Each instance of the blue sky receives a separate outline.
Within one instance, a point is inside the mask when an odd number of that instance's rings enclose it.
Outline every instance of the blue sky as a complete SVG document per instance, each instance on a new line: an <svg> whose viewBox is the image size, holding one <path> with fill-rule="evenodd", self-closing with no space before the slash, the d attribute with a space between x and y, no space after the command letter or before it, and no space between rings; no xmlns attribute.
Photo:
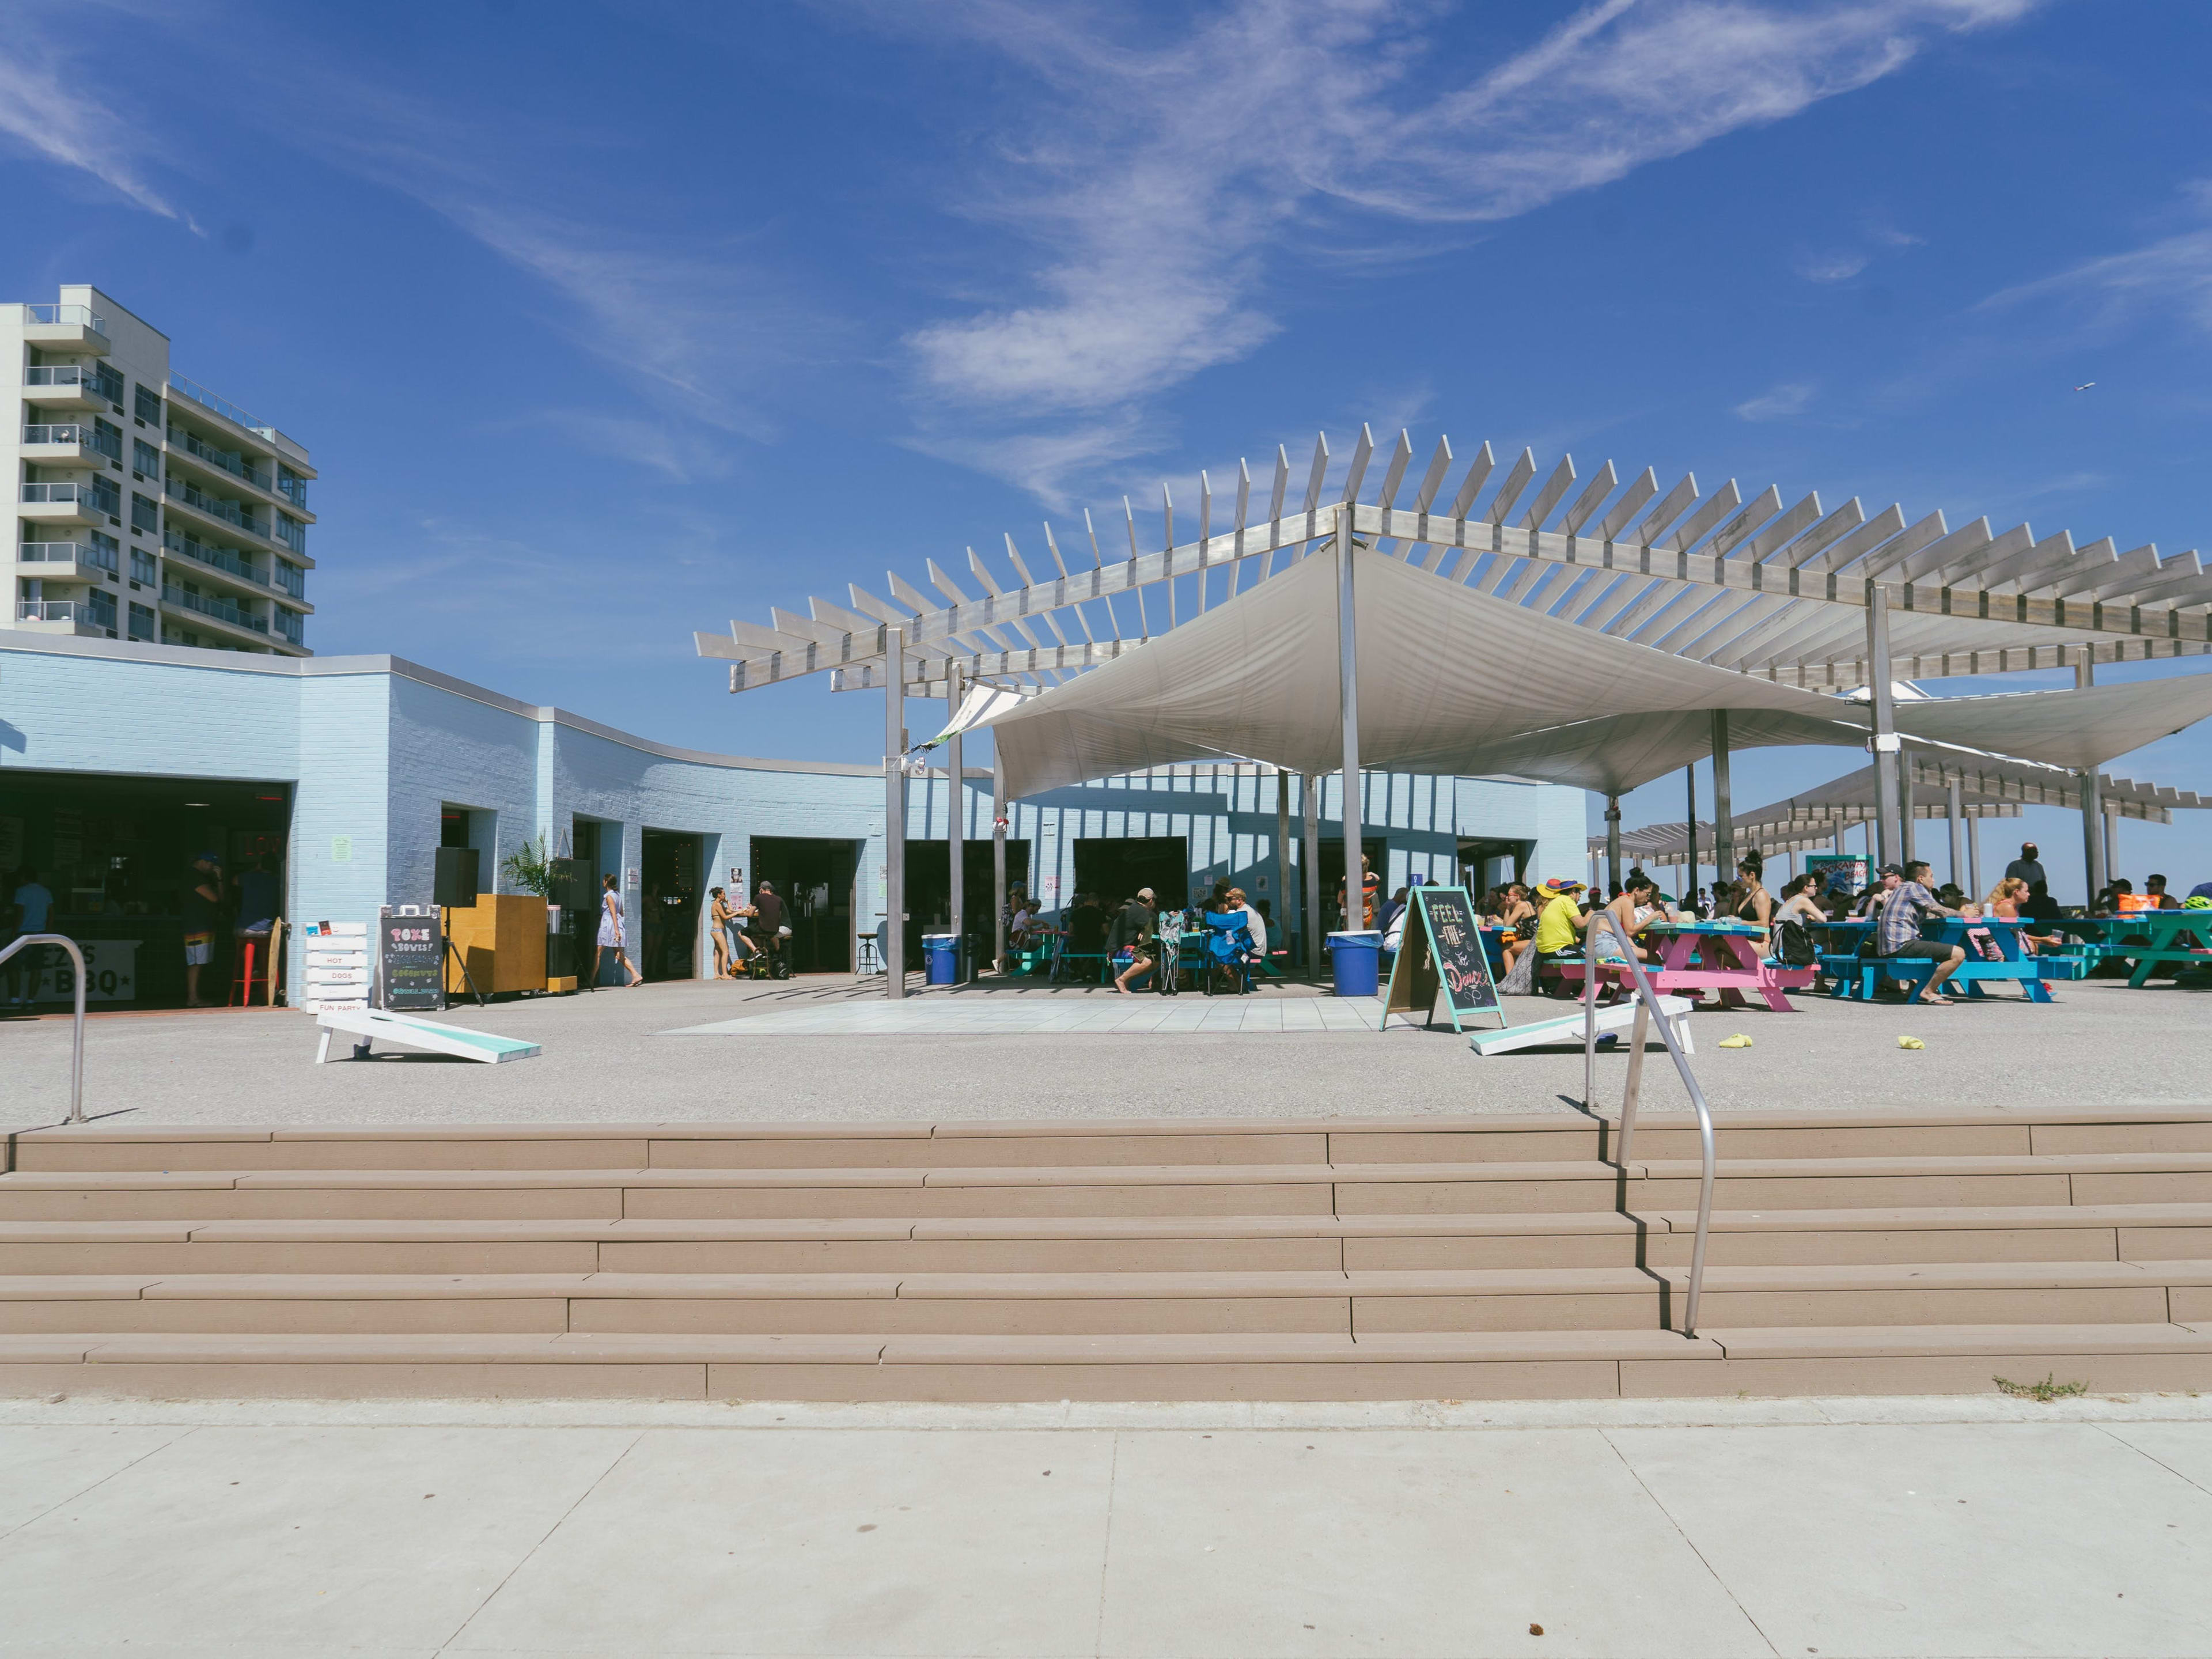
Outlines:
<svg viewBox="0 0 2212 1659"><path fill-rule="evenodd" d="M2196 544L2212 405L2212 144L2204 140L2212 13L2194 5L2010 0L1614 0L1592 5L1346 0L1121 7L863 0L751 8L454 1L345 7L87 3L9 9L16 51L0 69L0 295L40 300L60 281L94 281L173 336L178 368L308 443L321 471L311 643L322 653L383 650L668 740L748 754L872 757L881 704L811 681L732 699L689 634L950 556L1178 484L1374 427L1577 459L1846 498L2176 551ZM1850 769L1850 752L1774 750L1737 760L1738 801L1771 799ZM2212 878L2212 830L2125 826L2123 867ZM2114 770L2212 788L2212 733L2158 743ZM2031 815L2063 889L2078 881L2078 817ZM1629 823L1680 816L1679 778L1630 798Z"/></svg>

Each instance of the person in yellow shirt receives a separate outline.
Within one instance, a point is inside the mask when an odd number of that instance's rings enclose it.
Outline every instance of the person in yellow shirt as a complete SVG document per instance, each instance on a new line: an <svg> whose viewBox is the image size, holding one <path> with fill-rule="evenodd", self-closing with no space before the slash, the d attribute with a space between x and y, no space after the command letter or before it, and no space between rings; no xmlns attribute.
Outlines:
<svg viewBox="0 0 2212 1659"><path fill-rule="evenodd" d="M1580 949L1589 922L1579 896L1584 891L1584 884L1572 879L1553 878L1541 884L1535 896L1538 915L1534 940L1536 954L1535 982L1540 988L1546 967L1554 957Z"/></svg>

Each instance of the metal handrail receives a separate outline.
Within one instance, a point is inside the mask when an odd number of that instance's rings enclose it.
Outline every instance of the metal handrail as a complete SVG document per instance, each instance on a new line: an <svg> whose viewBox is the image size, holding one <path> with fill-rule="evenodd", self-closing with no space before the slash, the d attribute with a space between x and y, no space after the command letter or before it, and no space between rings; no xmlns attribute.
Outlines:
<svg viewBox="0 0 2212 1659"><path fill-rule="evenodd" d="M1584 945L1585 1109L1595 1113L1596 1037L1595 997L1599 974L1595 938L1601 927L1618 939L1638 1001L1614 1162L1626 1168L1631 1152L1644 1049L1650 1026L1655 1024L1696 1110L1700 1137L1702 1164L1698 1211L1682 1328L1685 1337L1695 1334L1707 1247L1716 1171L1716 1135L1711 1112L1652 985L1638 960L1633 941L1621 920L1607 908L1591 915Z"/></svg>
<svg viewBox="0 0 2212 1659"><path fill-rule="evenodd" d="M0 950L0 963L27 946L52 945L64 948L74 963L74 1032L71 1060L70 1103L67 1121L76 1125L84 1121L82 1101L82 1081L86 996L86 966L82 952L76 941L65 936L51 934L21 935Z"/></svg>

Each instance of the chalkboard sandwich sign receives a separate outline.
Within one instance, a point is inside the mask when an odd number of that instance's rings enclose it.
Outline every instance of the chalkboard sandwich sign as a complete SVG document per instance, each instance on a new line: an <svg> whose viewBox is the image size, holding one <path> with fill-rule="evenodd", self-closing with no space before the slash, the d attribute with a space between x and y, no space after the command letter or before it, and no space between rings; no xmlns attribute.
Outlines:
<svg viewBox="0 0 2212 1659"><path fill-rule="evenodd" d="M1380 1030L1393 1014L1419 1015L1424 1026L1431 1024L1440 995L1455 1032L1464 1030L1463 1020L1476 1015L1495 1015L1501 1028L1508 1023L1492 975L1469 892L1464 888L1425 885L1411 888L1400 948L1393 965Z"/></svg>
<svg viewBox="0 0 2212 1659"><path fill-rule="evenodd" d="M378 976L381 1008L392 1011L440 1011L447 1006L442 970L443 942L441 918L434 908L410 905L397 911L388 908L380 910L377 941Z"/></svg>

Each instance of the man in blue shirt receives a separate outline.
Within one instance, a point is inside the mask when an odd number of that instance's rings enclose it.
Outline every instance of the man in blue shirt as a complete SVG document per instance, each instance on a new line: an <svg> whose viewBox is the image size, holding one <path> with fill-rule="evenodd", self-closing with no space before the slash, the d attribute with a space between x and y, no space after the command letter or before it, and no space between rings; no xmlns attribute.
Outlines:
<svg viewBox="0 0 2212 1659"><path fill-rule="evenodd" d="M34 869L26 867L19 872L18 883L10 901L15 920L12 933L33 934L46 933L53 902L52 892L39 883ZM20 952L7 963L9 1006L18 1006L35 1000L38 978L45 960L46 946L35 946ZM22 973L28 967L33 991L27 998L22 994Z"/></svg>
<svg viewBox="0 0 2212 1659"><path fill-rule="evenodd" d="M1929 867L1924 861L1911 860L1905 865L1900 883L1883 896L1875 916L1879 955L1887 958L1927 960L1941 963L1908 1001L1948 1006L1952 1000L1935 989L1964 963L1964 951L1959 946L1921 938L1919 931L1923 913L1956 917L1960 913L1939 902L1926 885Z"/></svg>

